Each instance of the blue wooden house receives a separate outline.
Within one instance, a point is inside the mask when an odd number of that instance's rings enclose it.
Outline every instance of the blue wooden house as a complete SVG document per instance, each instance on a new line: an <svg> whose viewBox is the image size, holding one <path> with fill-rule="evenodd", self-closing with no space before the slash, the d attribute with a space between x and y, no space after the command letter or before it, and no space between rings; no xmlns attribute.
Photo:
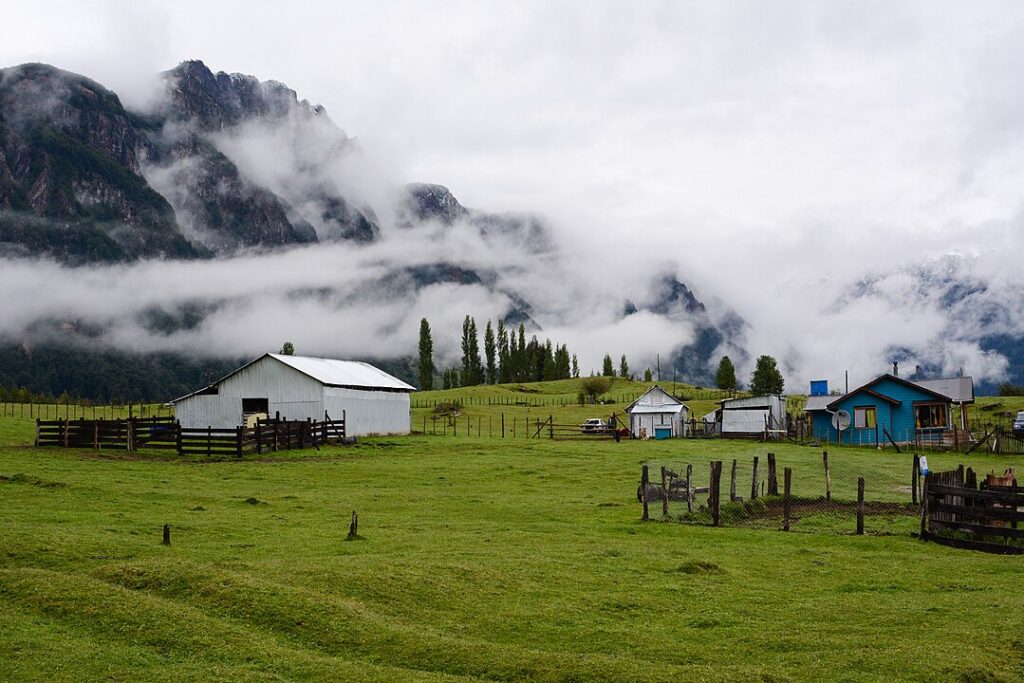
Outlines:
<svg viewBox="0 0 1024 683"><path fill-rule="evenodd" d="M811 417L814 437L821 441L854 445L880 446L889 443L905 444L910 443L951 444L958 439L958 430L966 427L966 405L974 401L973 382L970 377L928 380L907 380L891 374L885 374L843 396L811 395L805 409ZM849 427L840 433L833 424L833 416L844 410L849 416Z"/></svg>

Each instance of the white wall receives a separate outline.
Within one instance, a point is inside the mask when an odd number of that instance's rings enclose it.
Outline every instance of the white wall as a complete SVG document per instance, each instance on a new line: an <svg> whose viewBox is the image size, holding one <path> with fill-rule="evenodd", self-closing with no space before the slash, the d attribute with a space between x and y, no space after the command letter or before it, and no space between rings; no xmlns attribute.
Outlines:
<svg viewBox="0 0 1024 683"><path fill-rule="evenodd" d="M636 413L630 415L630 429L633 436L639 439L642 429L646 428L648 438L655 438L655 427L672 427L672 437L685 436L685 410L679 413Z"/></svg>
<svg viewBox="0 0 1024 683"><path fill-rule="evenodd" d="M405 392L373 391L328 387L324 388L324 406L332 420L341 419L344 410L346 422L346 433L350 436L360 436L372 434L409 434L411 430L410 394Z"/></svg>
<svg viewBox="0 0 1024 683"><path fill-rule="evenodd" d="M184 427L195 428L199 427L230 428L241 424L243 398L268 398L269 416L273 417L279 411L282 418L293 419L322 419L324 410L323 387L319 382L270 357L264 357L222 382L217 395L194 396L178 402L175 407L176 417Z"/></svg>

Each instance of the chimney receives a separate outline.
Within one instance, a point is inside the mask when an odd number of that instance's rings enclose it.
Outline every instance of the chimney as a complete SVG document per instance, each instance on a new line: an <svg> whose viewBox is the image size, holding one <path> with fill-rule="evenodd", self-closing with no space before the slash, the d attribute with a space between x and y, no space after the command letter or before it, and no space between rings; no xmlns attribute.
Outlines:
<svg viewBox="0 0 1024 683"><path fill-rule="evenodd" d="M921 380L921 369L920 365L915 365L915 373L914 378L919 380L920 378Z"/></svg>
<svg viewBox="0 0 1024 683"><path fill-rule="evenodd" d="M899 376L898 373L898 362L894 361L892 365L893 365L893 375L897 377Z"/></svg>

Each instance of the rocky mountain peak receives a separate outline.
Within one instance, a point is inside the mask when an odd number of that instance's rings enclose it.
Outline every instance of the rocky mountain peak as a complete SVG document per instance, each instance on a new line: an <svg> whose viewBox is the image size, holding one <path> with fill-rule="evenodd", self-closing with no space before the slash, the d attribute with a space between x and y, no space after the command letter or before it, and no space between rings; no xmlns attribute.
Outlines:
<svg viewBox="0 0 1024 683"><path fill-rule="evenodd" d="M414 183L406 186L403 207L408 219L416 222L425 221L438 221L446 225L450 225L456 221L467 216L468 212L458 201L447 187L438 184Z"/></svg>
<svg viewBox="0 0 1024 683"><path fill-rule="evenodd" d="M168 86L170 114L176 119L194 121L204 130L220 130L252 118L280 119L293 114L309 117L326 117L326 110L320 105L312 105L306 100L299 100L295 91L275 80L261 81L255 77L237 73L213 72L201 60L189 60L162 74Z"/></svg>

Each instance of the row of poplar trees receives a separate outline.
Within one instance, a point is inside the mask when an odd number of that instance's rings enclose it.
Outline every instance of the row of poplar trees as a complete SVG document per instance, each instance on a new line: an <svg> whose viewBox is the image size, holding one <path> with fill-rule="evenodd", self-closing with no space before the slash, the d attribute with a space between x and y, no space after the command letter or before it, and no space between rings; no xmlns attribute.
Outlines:
<svg viewBox="0 0 1024 683"><path fill-rule="evenodd" d="M468 315L463 320L461 345L462 355L460 367L446 369L441 373L443 389L484 384L554 380L580 376L576 354L570 354L565 344L553 344L550 338L541 343L534 334L527 342L525 327L521 322L517 330L507 328L501 319L495 327L488 319L483 337L483 358L480 352L478 328L475 319ZM421 391L434 389L436 369L433 360L433 345L431 329L428 321L425 317L420 323L419 346L419 381Z"/></svg>

